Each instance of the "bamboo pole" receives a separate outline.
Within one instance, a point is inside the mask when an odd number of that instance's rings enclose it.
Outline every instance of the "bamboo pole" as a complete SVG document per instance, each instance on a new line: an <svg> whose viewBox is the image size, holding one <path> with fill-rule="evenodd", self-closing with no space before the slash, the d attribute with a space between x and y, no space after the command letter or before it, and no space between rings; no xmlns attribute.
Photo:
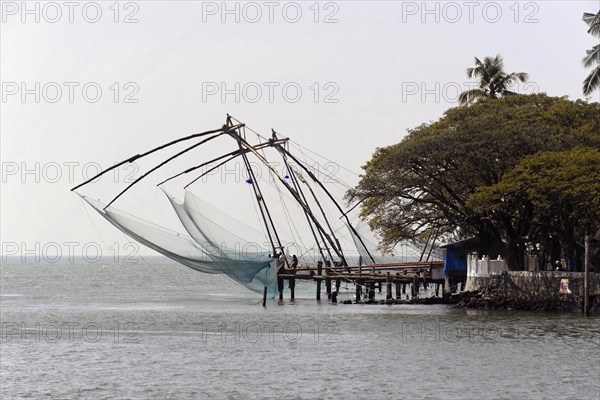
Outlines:
<svg viewBox="0 0 600 400"><path fill-rule="evenodd" d="M318 279L316 285L316 300L319 301L321 300L321 279ZM320 278L322 274L322 269L323 263L320 261L318 261L317 265L318 271L317 269L317 274L319 277Z"/></svg>
<svg viewBox="0 0 600 400"><path fill-rule="evenodd" d="M73 191L91 182L106 173L127 163L131 163L137 160L155 152L180 142L207 135L225 131L228 127L224 126L220 128L200 133L194 134L181 138L172 141L152 149L144 153L135 155L114 165L113 166L102 171L93 177L78 185L72 188L71 191ZM238 125L242 127L242 124Z"/></svg>
<svg viewBox="0 0 600 400"><path fill-rule="evenodd" d="M266 303L268 288L265 284L263 291L263 307L266 307Z"/></svg>

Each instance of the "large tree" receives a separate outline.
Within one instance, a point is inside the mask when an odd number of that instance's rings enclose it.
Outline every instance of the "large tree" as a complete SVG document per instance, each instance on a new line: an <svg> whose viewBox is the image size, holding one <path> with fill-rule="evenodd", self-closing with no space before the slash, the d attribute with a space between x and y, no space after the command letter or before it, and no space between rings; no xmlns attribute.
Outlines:
<svg viewBox="0 0 600 400"><path fill-rule="evenodd" d="M481 99L490 98L496 99L502 96L518 94L509 90L516 81L526 82L529 74L522 72L505 73L504 68L504 63L501 54L494 57L485 57L483 61L475 57L475 67L467 68L466 72L469 79L478 79L479 87L462 92L459 96L459 100L460 104L469 104Z"/></svg>
<svg viewBox="0 0 600 400"><path fill-rule="evenodd" d="M468 200L468 204L481 213L495 214L511 220L513 225L525 225L529 229L522 238L531 244L539 244L532 249L541 250L543 265L553 255L560 255L565 258L581 253L583 249L583 238L588 234L593 235L600 227L600 149L585 147L579 147L572 150L552 152L541 152L526 157L512 170L505 174L496 185L480 187Z"/></svg>
<svg viewBox="0 0 600 400"><path fill-rule="evenodd" d="M586 51L587 55L582 60L583 65L587 68L594 67L586 78L583 83L583 91L584 95L590 95L592 92L600 87L600 43L591 49ZM588 32L593 36L600 39L600 11L596 14L584 13L583 18L584 22L589 26Z"/></svg>
<svg viewBox="0 0 600 400"><path fill-rule="evenodd" d="M522 269L522 256L530 227L533 210L523 203L522 218L515 219L511 216L483 210L469 202L470 197L482 188L496 185L527 156L543 151L564 151L580 146L600 148L600 105L579 100L574 102L563 98L549 97L543 94L504 97L497 100L482 100L469 107L458 107L448 110L442 118L436 122L415 128L398 144L376 150L371 160L363 167L365 171L357 187L349 191L346 197L350 200L363 200L363 215L369 219L371 227L382 233L383 246L392 246L400 240L411 239L434 230L475 236L497 246L506 258L511 269Z"/></svg>

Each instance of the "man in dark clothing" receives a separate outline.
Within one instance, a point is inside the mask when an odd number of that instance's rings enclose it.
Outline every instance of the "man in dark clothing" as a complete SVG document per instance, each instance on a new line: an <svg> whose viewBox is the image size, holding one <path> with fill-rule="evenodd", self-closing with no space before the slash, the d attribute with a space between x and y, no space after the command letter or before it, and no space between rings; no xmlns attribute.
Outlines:
<svg viewBox="0 0 600 400"><path fill-rule="evenodd" d="M563 270L561 262L558 260L556 260L555 263L555 270L557 271L561 271Z"/></svg>

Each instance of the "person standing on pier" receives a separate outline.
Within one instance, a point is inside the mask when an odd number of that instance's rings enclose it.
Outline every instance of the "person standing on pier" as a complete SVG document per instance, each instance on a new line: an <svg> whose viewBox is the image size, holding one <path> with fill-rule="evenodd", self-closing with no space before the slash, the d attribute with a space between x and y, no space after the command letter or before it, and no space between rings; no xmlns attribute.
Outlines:
<svg viewBox="0 0 600 400"><path fill-rule="evenodd" d="M282 253L276 253L277 265L278 269L278 273L284 273L285 271L285 258L284 260L285 255Z"/></svg>
<svg viewBox="0 0 600 400"><path fill-rule="evenodd" d="M557 271L561 271L563 270L562 263L558 260L556 260L555 263L555 270Z"/></svg>

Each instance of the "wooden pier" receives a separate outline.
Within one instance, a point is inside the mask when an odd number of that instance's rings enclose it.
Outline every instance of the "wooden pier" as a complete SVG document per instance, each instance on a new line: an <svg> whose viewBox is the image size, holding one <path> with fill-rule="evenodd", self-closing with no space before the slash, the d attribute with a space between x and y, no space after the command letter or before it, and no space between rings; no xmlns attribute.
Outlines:
<svg viewBox="0 0 600 400"><path fill-rule="evenodd" d="M439 297L444 292L443 288L446 282L443 272L443 262L433 261L435 262L419 262L371 265L367 266L324 266L320 261L316 266L293 268L289 268L278 274L279 299L284 299L284 289L286 280L290 291L290 299L295 299L295 289L297 280L312 281L316 282L316 300L321 301L322 283L325 282L325 293L329 301L336 303L342 282L355 284L355 303L363 302L367 303L375 302L376 291L383 294L385 289L385 303L394 303L408 296L412 299L418 298L421 285L426 288L430 285L435 285L435 295ZM406 293L408 287L410 296Z"/></svg>

